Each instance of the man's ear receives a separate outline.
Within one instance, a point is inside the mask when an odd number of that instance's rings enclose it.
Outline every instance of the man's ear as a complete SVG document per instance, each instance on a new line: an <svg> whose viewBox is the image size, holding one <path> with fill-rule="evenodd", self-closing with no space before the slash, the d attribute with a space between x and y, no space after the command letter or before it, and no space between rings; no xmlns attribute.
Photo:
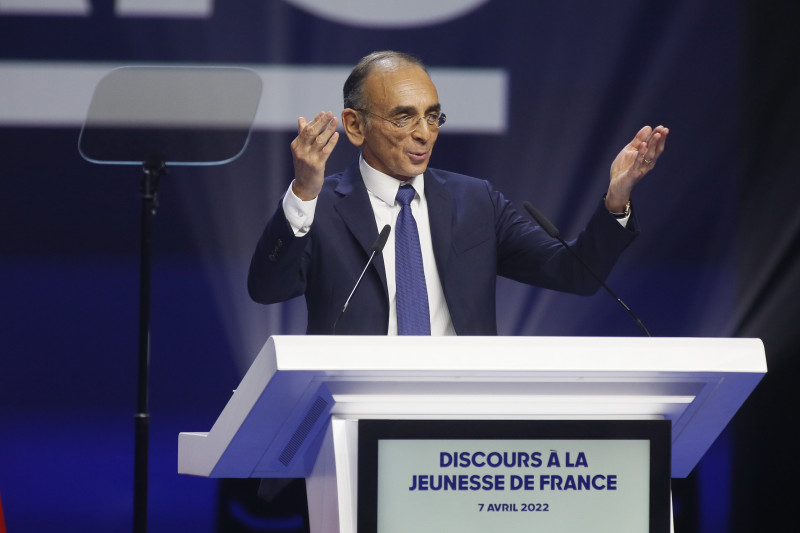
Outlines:
<svg viewBox="0 0 800 533"><path fill-rule="evenodd" d="M342 111L342 123L344 130L350 141L354 146L359 147L364 143L365 125L360 114L355 109L347 108Z"/></svg>

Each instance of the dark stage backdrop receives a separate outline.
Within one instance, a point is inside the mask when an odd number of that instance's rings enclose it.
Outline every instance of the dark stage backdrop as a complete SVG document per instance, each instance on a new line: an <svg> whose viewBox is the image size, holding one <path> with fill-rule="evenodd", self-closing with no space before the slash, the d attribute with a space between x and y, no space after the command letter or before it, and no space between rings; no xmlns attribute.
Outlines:
<svg viewBox="0 0 800 533"><path fill-rule="evenodd" d="M606 189L610 160L644 123L671 127L667 153L636 191L634 200L644 231L620 262L608 281L657 336L760 337L765 340L770 373L691 476L674 484L677 532L777 531L794 521L797 471L794 434L800 309L800 211L798 207L798 45L796 12L791 2L730 1L430 0L332 2L323 0L184 0L169 2L66 0L0 0L0 348L0 490L9 531L126 531L132 522L133 434L137 340L140 169L89 164L77 154L78 135L96 82L113 68L126 65L233 65L253 68L264 79L264 93L251 142L240 159L223 167L173 168L162 183L155 233L153 270L150 530L211 532L224 525L226 531L293 530L301 519L290 493L270 506L241 501L238 486L176 475L177 432L208 430L267 336L303 333L306 313L301 300L265 308L248 301L245 284L249 256L263 225L292 177L289 146L298 116L341 110L340 87L351 65L371 50L391 48L419 55L431 68L447 117L431 165L488 179L518 205L526 199L548 214L566 236L575 236ZM637 328L606 294L580 298L498 281L499 330L504 335L639 335ZM343 138L328 167L337 171L357 154Z"/></svg>

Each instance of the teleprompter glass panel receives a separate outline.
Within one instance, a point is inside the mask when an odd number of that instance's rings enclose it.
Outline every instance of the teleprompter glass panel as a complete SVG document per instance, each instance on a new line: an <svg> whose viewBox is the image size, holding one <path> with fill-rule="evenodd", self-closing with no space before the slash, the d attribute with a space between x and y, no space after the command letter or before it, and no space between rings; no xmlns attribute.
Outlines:
<svg viewBox="0 0 800 533"><path fill-rule="evenodd" d="M246 146L260 98L262 85L259 75L248 69L233 67L122 67L107 74L96 87L79 140L79 151L84 158L92 163L141 165L145 161L158 161L171 165L210 165L226 163L238 157Z"/></svg>

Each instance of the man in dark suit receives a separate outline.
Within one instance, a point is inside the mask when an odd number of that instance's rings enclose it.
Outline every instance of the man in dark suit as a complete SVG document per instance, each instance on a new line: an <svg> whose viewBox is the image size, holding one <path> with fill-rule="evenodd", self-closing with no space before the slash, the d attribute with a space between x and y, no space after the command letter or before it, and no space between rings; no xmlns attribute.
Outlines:
<svg viewBox="0 0 800 533"><path fill-rule="evenodd" d="M424 334L496 335L495 292L496 275L552 289L591 295L600 285L562 246L525 218L485 181L427 167L441 125L445 120L434 84L418 59L396 52L376 52L360 60L344 86L343 128L350 141L361 149L361 157L343 172L324 178L325 165L339 138L337 118L330 112L319 113L312 121L298 119L298 135L291 145L295 170L295 179L266 227L252 259L248 281L250 296L267 305L305 294L308 310L308 334L403 334L407 331ZM600 276L607 276L619 255L639 232L630 208L630 192L663 152L668 128L644 126L613 161L608 191L583 233L572 243L576 250ZM367 260L380 228L387 224L393 228L382 256L376 257L343 315L341 309ZM409 275L405 261L405 237L408 219L412 218L418 272ZM406 330L410 306L422 301L423 330ZM398 193L410 185L411 203L401 208ZM422 296L405 288L409 277L422 284ZM414 217L402 214L406 208Z"/></svg>

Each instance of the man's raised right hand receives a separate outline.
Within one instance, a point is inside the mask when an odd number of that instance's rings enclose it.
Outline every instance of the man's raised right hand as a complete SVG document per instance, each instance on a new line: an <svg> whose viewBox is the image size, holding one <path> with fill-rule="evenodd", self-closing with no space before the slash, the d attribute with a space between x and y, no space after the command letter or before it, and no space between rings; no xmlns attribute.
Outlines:
<svg viewBox="0 0 800 533"><path fill-rule="evenodd" d="M297 197L305 201L313 200L319 193L322 187L324 179L326 162L338 142L339 134L336 130L338 123L338 118L331 112L320 112L310 123L303 117L298 118L298 136L292 141L291 146L295 172L292 190Z"/></svg>

